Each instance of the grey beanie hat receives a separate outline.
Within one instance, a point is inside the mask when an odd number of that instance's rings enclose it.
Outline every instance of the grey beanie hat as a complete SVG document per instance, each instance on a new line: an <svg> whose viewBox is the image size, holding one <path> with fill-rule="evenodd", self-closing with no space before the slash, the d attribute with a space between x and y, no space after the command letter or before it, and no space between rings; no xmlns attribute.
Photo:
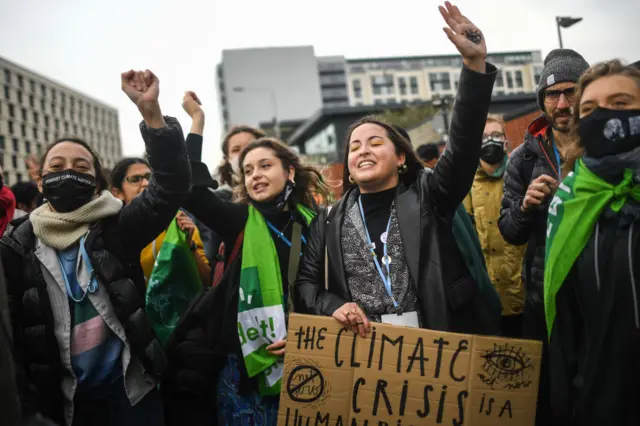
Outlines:
<svg viewBox="0 0 640 426"><path fill-rule="evenodd" d="M563 82L577 82L581 76L590 66L581 55L572 49L553 49L547 56L544 61L544 67L541 73L540 79L537 90L537 101L541 110L544 111L544 91L549 87L555 84Z"/></svg>

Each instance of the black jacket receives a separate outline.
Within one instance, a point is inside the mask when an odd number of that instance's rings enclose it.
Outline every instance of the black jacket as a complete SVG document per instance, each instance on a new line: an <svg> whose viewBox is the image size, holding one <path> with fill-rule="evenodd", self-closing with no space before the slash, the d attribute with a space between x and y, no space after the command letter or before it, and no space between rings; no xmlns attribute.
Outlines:
<svg viewBox="0 0 640 426"><path fill-rule="evenodd" d="M553 409L554 425L578 426L605 425L640 425L640 389L638 385L640 378L640 319L635 316L639 313L640 282L639 278L640 260L637 255L640 242L640 223L636 222L631 236L629 226L622 227L610 220L601 219L597 247L594 231L556 297L556 317L549 345L551 380L551 401Z"/></svg>
<svg viewBox="0 0 640 426"><path fill-rule="evenodd" d="M487 74L479 74L464 68L462 72L450 128L450 143L432 172L421 170L413 183L399 185L395 201L402 240L411 280L416 287L425 327L429 329L498 335L500 316L478 297L478 288L463 260L452 232L452 221L456 210L470 189L479 160L482 135L488 111L496 69L488 63ZM354 188L347 192L327 217L321 217L312 224L311 238L296 281L296 305L299 312L328 316L345 303L352 301L347 282L341 243L341 229L345 215L346 201ZM328 252L329 288L325 291L325 244Z"/></svg>
<svg viewBox="0 0 640 426"><path fill-rule="evenodd" d="M523 327L524 337L540 340L546 340L546 329L544 323L543 280L548 205L552 197L548 197L539 208L526 212L522 211L521 206L530 182L542 175L558 178L555 165L549 160L556 159L545 137L550 128L546 117L542 116L530 124L523 143L511 154L508 167L504 178L504 193L499 221L499 229L506 242L515 245L529 244L524 258L523 277L526 288L525 310Z"/></svg>
<svg viewBox="0 0 640 426"><path fill-rule="evenodd" d="M108 293L117 317L123 326L131 348L132 356L141 360L145 369L159 378L166 366L165 355L144 314L145 285L139 257L141 250L168 226L189 192L191 176L182 132L177 120L166 117L167 126L163 129L149 129L142 123L141 129L154 175L149 187L116 215L92 224L86 240L86 248L95 272ZM35 255L36 240L30 220L26 216L8 236L0 240L0 254L7 278L20 400L24 414L40 413L60 424L64 424L64 401L61 386L64 371L54 330L54 319L40 262Z"/></svg>
<svg viewBox="0 0 640 426"><path fill-rule="evenodd" d="M214 288L208 288L192 301L189 308L183 315L166 348L168 363L161 388L164 404L166 426L197 425L217 425L215 405L218 373L226 364L230 353L236 354L242 359L237 326L238 300L242 262L243 233L248 215L248 204L228 202L206 188L198 187L192 190L185 207L223 239L225 246L226 269L219 285ZM290 249L287 245L271 233L279 260L281 274L286 296L288 285L287 273ZM285 228L284 234L290 241L292 227L288 225L289 213L266 213L265 217L279 229ZM240 393L249 393L257 389L257 380L250 380L241 362ZM293 211L294 221L304 224L304 219ZM308 239L309 229L303 225L303 235ZM237 257L230 259L233 249L237 248Z"/></svg>

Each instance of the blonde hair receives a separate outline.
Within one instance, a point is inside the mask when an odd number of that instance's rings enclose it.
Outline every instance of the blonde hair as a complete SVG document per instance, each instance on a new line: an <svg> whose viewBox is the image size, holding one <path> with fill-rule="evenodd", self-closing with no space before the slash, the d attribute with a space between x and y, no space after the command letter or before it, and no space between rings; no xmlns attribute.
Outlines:
<svg viewBox="0 0 640 426"><path fill-rule="evenodd" d="M487 125L489 123L496 123L500 125L502 129L506 136L506 123L504 119L504 116L500 114L489 114L487 117L486 121Z"/></svg>
<svg viewBox="0 0 640 426"><path fill-rule="evenodd" d="M614 59L596 64L589 68L580 78L576 86L576 95L573 107L573 114L570 129L570 133L574 142L567 156L567 163L569 163L572 169L576 161L583 155L584 151L579 137L578 126L580 118L580 103L585 90L592 83L600 78L617 75L625 76L635 79L640 87L640 70L632 66L623 64L619 59Z"/></svg>

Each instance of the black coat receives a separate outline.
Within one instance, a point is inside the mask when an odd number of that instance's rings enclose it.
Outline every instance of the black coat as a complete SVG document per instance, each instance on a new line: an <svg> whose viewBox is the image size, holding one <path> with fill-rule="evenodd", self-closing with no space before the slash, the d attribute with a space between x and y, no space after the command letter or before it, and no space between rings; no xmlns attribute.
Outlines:
<svg viewBox="0 0 640 426"><path fill-rule="evenodd" d="M551 402L553 409L554 425L570 426L611 425L640 425L640 389L637 385L640 381L640 328L636 316L640 310L640 286L639 282L640 260L637 254L640 242L640 223L636 222L629 242L630 230L629 225L622 227L610 220L601 220L597 247L594 233L579 257L556 297L556 317L549 345L551 380ZM598 273L600 277L599 284L596 278ZM630 276L633 271L635 280Z"/></svg>
<svg viewBox="0 0 640 426"><path fill-rule="evenodd" d="M107 291L117 317L123 326L131 348L132 357L137 357L149 373L160 377L166 366L165 355L144 313L145 285L139 257L141 250L166 229L189 192L191 176L182 132L177 120L166 117L167 126L163 129L149 129L142 124L141 129L154 175L149 187L116 215L92 224L86 242L87 253L101 284ZM54 319L40 262L35 255L36 240L30 220L27 216L8 236L0 240L0 254L7 278L20 400L24 415L39 413L64 425L64 401L61 384L65 371L60 358L60 352L54 332Z"/></svg>
<svg viewBox="0 0 640 426"><path fill-rule="evenodd" d="M539 340L546 340L546 331L544 319L543 284L544 278L544 264L548 205L552 197L548 197L540 207L527 212L522 211L521 206L530 182L542 175L547 175L557 180L558 176L550 160L555 158L545 136L549 128L547 118L542 116L530 124L523 144L512 152L504 178L504 192L498 225L501 233L506 242L515 245L528 244L523 267L523 278L526 289L525 310L523 324L524 337Z"/></svg>
<svg viewBox="0 0 640 426"><path fill-rule="evenodd" d="M494 315L488 304L479 300L477 286L463 260L452 232L452 220L457 208L470 190L479 160L482 135L489 107L496 68L487 64L487 74L480 74L463 68L450 127L450 142L433 171L419 170L416 181L399 185L395 201L402 240L411 280L417 290L424 326L428 329L486 334L499 334L499 315ZM342 305L353 300L348 287L341 244L341 230L345 215L346 201L354 188L347 192L326 218L320 218L312 224L311 237L296 282L296 307L299 312L329 316ZM328 292L325 288L325 244L327 249L329 270Z"/></svg>

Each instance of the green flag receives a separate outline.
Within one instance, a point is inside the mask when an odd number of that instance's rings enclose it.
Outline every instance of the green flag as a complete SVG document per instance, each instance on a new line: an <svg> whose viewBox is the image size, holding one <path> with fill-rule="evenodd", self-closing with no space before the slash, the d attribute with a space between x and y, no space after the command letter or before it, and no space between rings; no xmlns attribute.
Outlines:
<svg viewBox="0 0 640 426"><path fill-rule="evenodd" d="M591 172L584 164L582 160L577 161L574 172L570 173L561 183L549 207L544 278L544 299L547 328L550 337L556 315L556 296L578 257L586 245L603 210L608 207L618 213L630 197L640 202L640 185L633 184L633 170L625 169L624 178L618 185L612 185Z"/></svg>
<svg viewBox="0 0 640 426"><path fill-rule="evenodd" d="M165 346L172 332L177 325L181 315L187 308L190 302L202 289L201 279L191 250L187 240L187 234L179 228L175 218L169 226L149 279L146 294L146 313L161 344Z"/></svg>
<svg viewBox="0 0 640 426"><path fill-rule="evenodd" d="M279 395L283 368L283 359L268 352L265 348L272 343L286 338L287 334L282 280L279 261L274 243L264 218L258 210L249 204L249 213L245 228L242 254L237 327L246 369L249 377L258 376L261 395ZM304 218L308 226L316 215L313 211L299 204L296 209Z"/></svg>

